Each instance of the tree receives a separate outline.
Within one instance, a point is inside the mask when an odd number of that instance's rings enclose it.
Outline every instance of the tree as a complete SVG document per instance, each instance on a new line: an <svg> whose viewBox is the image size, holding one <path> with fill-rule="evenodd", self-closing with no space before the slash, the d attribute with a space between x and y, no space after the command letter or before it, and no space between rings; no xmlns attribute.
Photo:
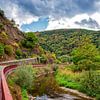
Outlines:
<svg viewBox="0 0 100 100"><path fill-rule="evenodd" d="M85 38L87 39L84 39L83 43L77 48L73 50L71 54L72 54L72 60L74 63L74 64L78 65L79 70L85 69L86 70L90 69L91 68L95 67L96 63L95 61L96 61L98 54L100 57L100 54L98 50L94 44L90 42L88 37Z"/></svg>
<svg viewBox="0 0 100 100"><path fill-rule="evenodd" d="M34 49L34 46L38 43L38 39L34 33L32 32L28 32L27 34L26 32L25 39L21 42L24 47L32 49L33 47Z"/></svg>

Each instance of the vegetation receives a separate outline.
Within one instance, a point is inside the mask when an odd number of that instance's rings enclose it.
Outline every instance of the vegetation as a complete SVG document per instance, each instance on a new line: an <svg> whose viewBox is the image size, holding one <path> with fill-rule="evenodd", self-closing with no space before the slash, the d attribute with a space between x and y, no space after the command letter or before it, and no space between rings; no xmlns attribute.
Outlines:
<svg viewBox="0 0 100 100"><path fill-rule="evenodd" d="M26 89L22 89L22 100L29 100L28 97L28 95Z"/></svg>
<svg viewBox="0 0 100 100"><path fill-rule="evenodd" d="M5 45L5 48L4 49L6 54L10 56L13 55L13 47L10 45Z"/></svg>
<svg viewBox="0 0 100 100"><path fill-rule="evenodd" d="M59 68L56 73L55 77L59 85L62 86L69 88L76 89L80 91L85 93L90 96L97 97L98 99L96 100L99 100L100 99L99 95L100 91L100 85L99 87L100 81L100 77L99 79L100 75L100 72L94 71L90 71L76 72L72 72L74 71L70 70L70 66L68 67L67 65L67 68Z"/></svg>
<svg viewBox="0 0 100 100"><path fill-rule="evenodd" d="M34 74L35 74L33 70L33 67L29 65L30 66L20 66L15 72L16 78L14 79L15 83L19 85L21 87L25 89L30 90L32 88L34 79Z"/></svg>
<svg viewBox="0 0 100 100"><path fill-rule="evenodd" d="M4 45L0 43L0 56L3 56L4 54Z"/></svg>
<svg viewBox="0 0 100 100"><path fill-rule="evenodd" d="M22 53L21 49L17 49L16 52L16 57L17 59L21 59L23 54Z"/></svg>
<svg viewBox="0 0 100 100"><path fill-rule="evenodd" d="M77 70L81 70L79 71L85 70L96 69L97 65L98 67L97 62L100 63L96 60L98 55L100 57L100 54L98 50L95 45L94 45L91 43L89 38L87 36L85 40L84 38L84 42L77 48L73 50L71 54L72 56L72 60L76 66L75 66ZM100 58L97 59L99 59L100 61Z"/></svg>
<svg viewBox="0 0 100 100"><path fill-rule="evenodd" d="M61 29L63 30L57 30L49 31L41 32L39 36L40 44L44 49L48 51L48 50L55 53L57 56L68 55L72 52L73 49L78 47L84 40L83 37L87 37L87 36L91 37L92 44L93 43L95 44L97 48L100 48L100 32L92 31L81 29L69 29L65 30ZM83 41L80 41L81 40Z"/></svg>
<svg viewBox="0 0 100 100"><path fill-rule="evenodd" d="M4 16L4 11L0 9L0 15L3 16Z"/></svg>
<svg viewBox="0 0 100 100"><path fill-rule="evenodd" d="M38 38L36 36L33 32L29 32L25 34L25 39L21 42L23 47L33 49L38 42Z"/></svg>

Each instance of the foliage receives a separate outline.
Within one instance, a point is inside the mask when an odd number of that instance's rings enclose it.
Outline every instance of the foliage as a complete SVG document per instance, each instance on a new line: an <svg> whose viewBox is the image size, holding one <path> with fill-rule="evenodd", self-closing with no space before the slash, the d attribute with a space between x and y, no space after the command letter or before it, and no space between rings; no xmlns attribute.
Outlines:
<svg viewBox="0 0 100 100"><path fill-rule="evenodd" d="M21 87L25 89L31 90L31 89L33 85L34 77L35 73L32 66L31 65L25 66L27 65L23 66L20 66L15 72L16 77L15 78L15 83L19 85Z"/></svg>
<svg viewBox="0 0 100 100"><path fill-rule="evenodd" d="M92 70L88 71L78 72L74 72L70 70L70 66L66 66L68 67L63 69L59 68L57 71L55 77L59 85L62 86L70 88L79 90L80 91L85 93L90 96L96 97L97 99L98 100L100 99L99 92L100 94L100 84L99 86L100 82L100 72L99 70L93 71Z"/></svg>
<svg viewBox="0 0 100 100"><path fill-rule="evenodd" d="M33 93L34 97L35 96L37 92L38 95L48 94L46 95L52 96L56 93L58 92L59 86L56 81L52 75L48 75L50 76L42 77L37 78L37 80L35 80L34 88ZM38 84L39 84L39 85L38 86Z"/></svg>
<svg viewBox="0 0 100 100"><path fill-rule="evenodd" d="M39 41L41 46L42 46L44 50L45 48L45 50L53 52L58 56L66 55L72 52L73 49L78 47L84 40L84 37L89 37L87 36L91 37L92 43L94 43L98 49L100 46L100 32L98 31L99 32L87 30L81 29L71 29L63 30L63 29L61 30L45 31L40 33L39 37L40 41Z"/></svg>
<svg viewBox="0 0 100 100"><path fill-rule="evenodd" d="M38 39L34 33L33 32L29 32L25 34L25 39L21 42L23 47L33 49L31 48L35 48L33 47L38 43Z"/></svg>
<svg viewBox="0 0 100 100"><path fill-rule="evenodd" d="M4 54L4 45L0 43L0 56L3 56Z"/></svg>
<svg viewBox="0 0 100 100"><path fill-rule="evenodd" d="M16 52L16 57L17 59L21 59L23 54L21 50L22 49L17 49Z"/></svg>
<svg viewBox="0 0 100 100"><path fill-rule="evenodd" d="M4 11L0 9L0 15L3 16L4 16Z"/></svg>
<svg viewBox="0 0 100 100"><path fill-rule="evenodd" d="M76 64L81 60L86 59L95 60L96 56L97 56L99 55L98 51L94 45L89 43L87 44L86 44L77 48L73 50L72 54L73 58L73 62Z"/></svg>
<svg viewBox="0 0 100 100"><path fill-rule="evenodd" d="M98 50L95 45L90 42L89 43L89 38L86 37L86 38L82 44L77 48L73 50L71 54L72 56L72 61L75 62L73 63L77 65L78 69L78 70L82 71L80 70L85 70L96 69L97 63L96 63L98 58L99 61L99 57L97 56L100 56L100 54ZM88 42L87 40L88 38Z"/></svg>
<svg viewBox="0 0 100 100"><path fill-rule="evenodd" d="M70 57L67 55L63 55L57 58L63 63L66 62L70 62Z"/></svg>
<svg viewBox="0 0 100 100"><path fill-rule="evenodd" d="M2 37L2 39L8 39L8 36L4 31L0 33L0 37Z"/></svg>
<svg viewBox="0 0 100 100"><path fill-rule="evenodd" d="M86 93L91 96L95 96L95 97L99 95L100 91L100 72L89 71L87 72L83 72L85 73L81 76L80 81L80 82L82 85L83 86L82 91ZM99 97L99 99L100 99L100 98Z"/></svg>
<svg viewBox="0 0 100 100"><path fill-rule="evenodd" d="M0 29L3 28L3 25L4 24L0 23Z"/></svg>
<svg viewBox="0 0 100 100"><path fill-rule="evenodd" d="M74 73L69 70L66 70L66 68L64 73L64 70L57 69L59 70L56 72L56 76L55 77L59 85L62 86L69 88L76 89L80 90L81 88L81 84L80 83L76 81L77 76L74 74L72 74Z"/></svg>
<svg viewBox="0 0 100 100"><path fill-rule="evenodd" d="M26 89L22 89L22 100L28 100L28 95Z"/></svg>
<svg viewBox="0 0 100 100"><path fill-rule="evenodd" d="M40 59L41 64L42 63L46 63L47 62L47 58L46 55L42 54L39 59Z"/></svg>
<svg viewBox="0 0 100 100"><path fill-rule="evenodd" d="M10 45L5 45L5 48L4 49L6 54L10 56L13 54L13 47Z"/></svg>

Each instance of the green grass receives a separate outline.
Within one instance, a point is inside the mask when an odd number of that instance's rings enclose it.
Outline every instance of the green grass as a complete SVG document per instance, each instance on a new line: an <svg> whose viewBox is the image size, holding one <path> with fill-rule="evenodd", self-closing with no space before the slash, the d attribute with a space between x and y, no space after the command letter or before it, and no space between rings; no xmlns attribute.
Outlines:
<svg viewBox="0 0 100 100"><path fill-rule="evenodd" d="M58 72L58 75L57 73L55 77L59 85L62 86L69 88L76 89L80 90L81 86L81 84L77 82L72 78L68 75L60 75Z"/></svg>
<svg viewBox="0 0 100 100"><path fill-rule="evenodd" d="M61 86L63 86L67 88L75 89L81 92L85 93L90 96L95 97L96 97L96 100L100 100L99 92L100 90L99 91L100 87L99 85L100 83L100 78L99 80L100 73L99 75L100 70L93 71L91 72L91 76L88 75L90 75L89 72L89 71L78 72L74 72L72 71L68 68L59 68L56 72L55 76L57 83Z"/></svg>

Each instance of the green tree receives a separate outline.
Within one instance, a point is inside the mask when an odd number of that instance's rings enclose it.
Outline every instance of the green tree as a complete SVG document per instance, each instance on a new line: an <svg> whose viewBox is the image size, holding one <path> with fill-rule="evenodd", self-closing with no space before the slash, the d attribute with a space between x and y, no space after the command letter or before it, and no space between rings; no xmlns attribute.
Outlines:
<svg viewBox="0 0 100 100"><path fill-rule="evenodd" d="M26 48L30 48L30 49L34 48L34 47L38 42L38 38L36 36L33 32L28 32L27 34L26 32L25 39L20 43L22 43L22 47L23 46Z"/></svg>
<svg viewBox="0 0 100 100"><path fill-rule="evenodd" d="M71 54L72 54L72 60L74 63L74 64L78 65L78 67L80 70L85 69L87 70L91 68L95 67L96 63L97 56L100 56L100 54L98 50L94 44L92 43L91 42L87 36L86 39L84 39L83 43L77 48L73 50Z"/></svg>

